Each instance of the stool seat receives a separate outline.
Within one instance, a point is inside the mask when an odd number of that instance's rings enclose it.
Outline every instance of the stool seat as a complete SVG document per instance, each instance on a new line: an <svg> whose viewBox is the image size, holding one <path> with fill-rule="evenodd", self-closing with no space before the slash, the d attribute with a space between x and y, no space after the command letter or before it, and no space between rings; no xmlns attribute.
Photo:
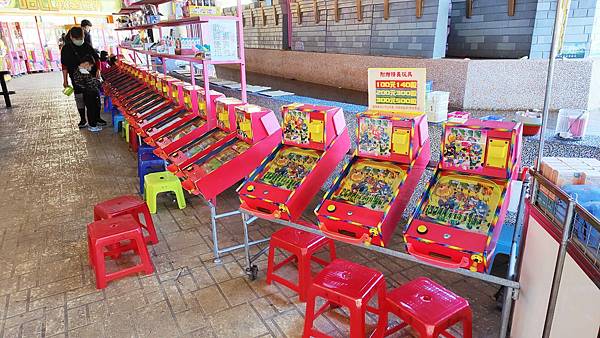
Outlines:
<svg viewBox="0 0 600 338"><path fill-rule="evenodd" d="M168 187L169 184L180 182L176 176L169 172L163 172L159 172L146 175L145 180L148 184L154 185L155 187L164 188Z"/></svg>
<svg viewBox="0 0 600 338"><path fill-rule="evenodd" d="M150 244L155 244L159 242L151 215L145 201L136 196L128 195L124 195L99 203L94 206L94 220L107 219L128 214L133 216L140 226L148 232L148 236L145 237L146 242ZM143 215L144 222L141 221L140 214Z"/></svg>
<svg viewBox="0 0 600 338"><path fill-rule="evenodd" d="M382 273L378 271L353 262L336 259L322 270L313 280L313 286L326 289L339 295L350 299L365 298L384 277Z"/></svg>
<svg viewBox="0 0 600 338"><path fill-rule="evenodd" d="M434 326L446 320L450 315L469 307L469 303L464 299L434 282L426 278L422 277L414 280L395 289L387 294L388 301L399 307L408 313L418 318L423 324L432 325Z"/></svg>
<svg viewBox="0 0 600 338"><path fill-rule="evenodd" d="M289 245L293 246L294 248L307 250L315 246L322 246L323 242L328 241L328 238L304 231L290 227L286 227L272 234L271 239L275 238L278 240L284 241Z"/></svg>
<svg viewBox="0 0 600 338"><path fill-rule="evenodd" d="M424 277L420 277L395 289L386 295L385 310L397 316L404 322L386 330L386 335L390 335L407 326L411 326L422 338L433 338L442 335L446 337L453 337L446 331L458 322L462 322L463 338L472 338L472 313L468 302L464 299L431 280Z"/></svg>
<svg viewBox="0 0 600 338"><path fill-rule="evenodd" d="M143 200L135 196L129 195L124 195L108 200L102 202L95 205L94 209L94 213L103 218L108 218L112 215L119 213L123 213L131 210L136 209L145 204Z"/></svg>
<svg viewBox="0 0 600 338"><path fill-rule="evenodd" d="M314 277L313 282L308 291L303 337L329 337L313 326L315 319L325 312L328 308L342 306L348 308L350 315L350 338L364 338L366 331L365 318L367 311L378 315L378 322L376 328L372 333L370 337L382 337L386 334L387 320L387 313L385 309L386 289L385 279L381 272L352 262L339 259L336 259ZM325 303L315 312L316 298L319 297L325 299ZM374 308L368 305L370 300L377 296L378 307Z"/></svg>
<svg viewBox="0 0 600 338"><path fill-rule="evenodd" d="M122 216L95 221L91 227L89 227L89 233L91 237L96 238L102 238L111 237L129 231L133 231L139 228L135 219L132 215L124 215Z"/></svg>

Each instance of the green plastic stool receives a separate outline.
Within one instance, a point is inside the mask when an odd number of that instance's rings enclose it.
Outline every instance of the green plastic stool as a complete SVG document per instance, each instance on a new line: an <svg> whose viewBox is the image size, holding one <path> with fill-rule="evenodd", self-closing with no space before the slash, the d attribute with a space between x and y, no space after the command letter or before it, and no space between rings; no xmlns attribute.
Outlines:
<svg viewBox="0 0 600 338"><path fill-rule="evenodd" d="M122 135L121 135L124 139L125 137L126 142L129 143L129 133L130 135L129 128L129 122L126 120L123 121Z"/></svg>
<svg viewBox="0 0 600 338"><path fill-rule="evenodd" d="M163 172L150 173L144 176L144 191L145 199L149 209L150 213L156 213L156 198L159 193L168 192L173 192L175 193L179 209L185 209L186 204L180 180L172 173L168 171L161 171Z"/></svg>

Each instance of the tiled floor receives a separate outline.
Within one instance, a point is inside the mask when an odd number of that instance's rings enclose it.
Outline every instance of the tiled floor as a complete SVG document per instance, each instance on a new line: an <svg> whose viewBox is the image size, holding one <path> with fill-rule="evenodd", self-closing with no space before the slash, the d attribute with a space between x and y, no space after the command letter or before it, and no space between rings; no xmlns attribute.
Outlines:
<svg viewBox="0 0 600 338"><path fill-rule="evenodd" d="M213 264L208 208L195 197L188 197L187 209L179 210L167 196L160 199L159 212L155 218L161 242L150 249L156 270L155 274L133 276L111 283L105 290L97 290L86 256L85 226L92 220L92 208L95 203L118 195L137 193L136 161L123 140L107 129L96 135L76 128L78 118L72 98L61 95L59 74L32 75L13 80L8 85L18 93L13 96L14 109L0 109L0 153L3 182L0 187L0 336L7 337L136 337L140 336L159 337L192 336L200 337L297 337L301 335L305 307L294 293L282 287L265 285L264 276L266 266L264 256L259 262L259 279L250 282L244 275L242 252L224 256L224 265ZM500 314L493 299L496 287L481 282L344 245L338 245L338 256L383 270L391 288L418 276L431 277L469 300L474 309L475 337L497 337ZM318 328L335 336L347 336L348 320L337 309L318 321ZM242 233L239 218L220 221L222 245L240 243ZM262 222L252 228L251 237L259 238L272 232L277 226ZM221 210L235 209L237 201L234 191L228 191L219 206ZM399 336L406 337L413 335L405 329ZM127 256L118 263L126 264Z"/></svg>

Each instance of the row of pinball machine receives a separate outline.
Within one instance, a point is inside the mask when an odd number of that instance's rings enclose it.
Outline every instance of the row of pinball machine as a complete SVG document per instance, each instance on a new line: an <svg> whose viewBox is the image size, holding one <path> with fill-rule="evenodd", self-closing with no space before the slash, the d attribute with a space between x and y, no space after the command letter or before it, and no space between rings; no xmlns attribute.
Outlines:
<svg viewBox="0 0 600 338"><path fill-rule="evenodd" d="M269 109L227 97L215 91L205 93L204 89L160 73L120 61L105 74L105 91L143 141L154 147L154 153L168 162L167 169L179 177L186 190L209 201L241 180L243 184L237 189L243 211L262 218L296 221L321 189L327 188L323 198L314 211L318 220L315 226L330 238L352 243L364 243L382 247L388 245L431 156L427 119L423 113L391 113L368 111L357 114L356 146L352 148L350 134L342 109L298 103L282 106L280 119ZM469 119L465 121L446 123L443 128L441 159L403 234L407 251L418 259L447 268L462 268L477 272L487 272L507 211L512 181L517 179L520 165L521 139L521 123ZM351 157L328 189L325 182L352 149Z"/></svg>

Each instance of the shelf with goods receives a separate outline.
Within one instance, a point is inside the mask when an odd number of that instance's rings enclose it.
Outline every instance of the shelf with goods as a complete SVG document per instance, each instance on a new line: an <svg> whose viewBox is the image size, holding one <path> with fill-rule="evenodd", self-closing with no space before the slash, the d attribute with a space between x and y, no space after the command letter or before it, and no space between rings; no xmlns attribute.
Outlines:
<svg viewBox="0 0 600 338"><path fill-rule="evenodd" d="M195 69L194 64L202 64L203 86L206 94L210 93L208 71L203 70L207 70L209 65L240 64L241 101L247 102L246 79L246 75L244 45L242 19L241 15L242 11L242 7L241 0L237 0L237 16L199 16L189 17L158 22L158 23L128 27L118 28L117 31L127 31L151 29L159 28L159 35L162 39L162 28L167 27L188 26L209 23L213 21L230 20L235 21L237 37L237 58L230 60L207 60L195 58L193 55L180 55L161 53L120 45L118 49L133 51L133 62L142 61L138 54L146 55L146 64L151 65L150 58L154 57L163 59L163 70L166 74L167 69L165 59L170 59L182 61L190 63L191 83L195 86ZM135 5L146 4L156 5L171 2L160 0L145 0L136 2ZM120 51L118 54L123 55Z"/></svg>
<svg viewBox="0 0 600 338"><path fill-rule="evenodd" d="M133 5L158 5L170 2L172 0L140 0L132 2Z"/></svg>

